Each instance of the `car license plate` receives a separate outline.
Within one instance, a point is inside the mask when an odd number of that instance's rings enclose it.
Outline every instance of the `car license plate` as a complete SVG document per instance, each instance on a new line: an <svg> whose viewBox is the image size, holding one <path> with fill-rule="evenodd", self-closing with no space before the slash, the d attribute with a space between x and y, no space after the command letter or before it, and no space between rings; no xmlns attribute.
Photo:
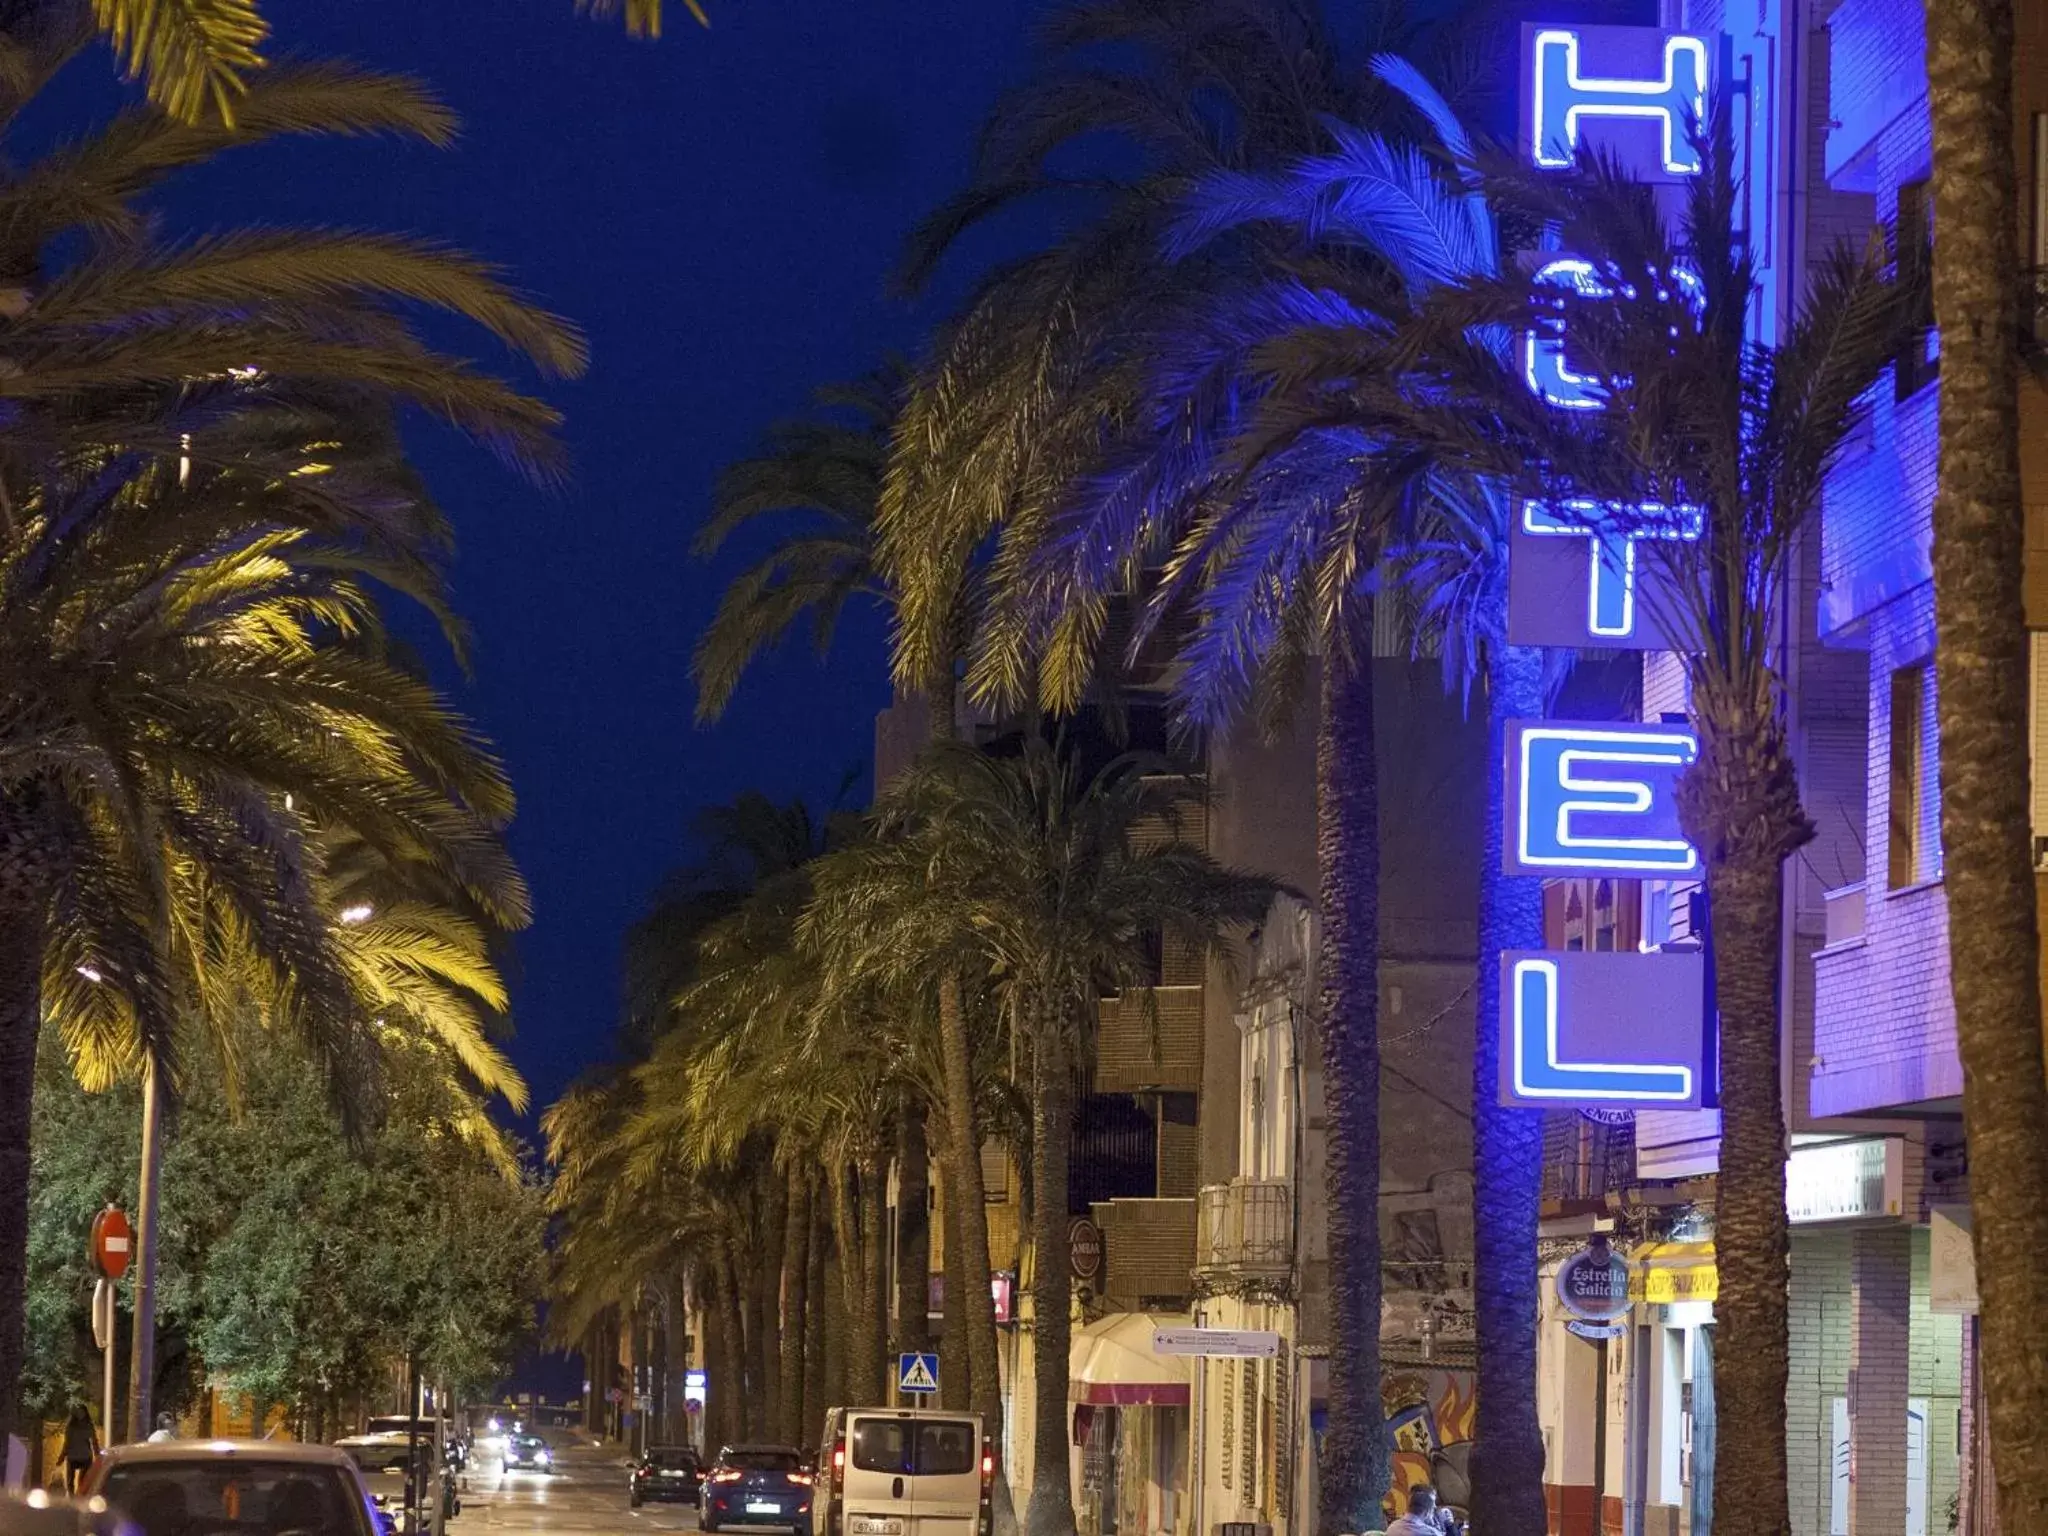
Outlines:
<svg viewBox="0 0 2048 1536"><path fill-rule="evenodd" d="M753 1514L781 1514L781 1505L773 1501L749 1501L746 1505L746 1512Z"/></svg>
<svg viewBox="0 0 2048 1536"><path fill-rule="evenodd" d="M850 1521L850 1536L902 1536L904 1528L901 1518L853 1517Z"/></svg>

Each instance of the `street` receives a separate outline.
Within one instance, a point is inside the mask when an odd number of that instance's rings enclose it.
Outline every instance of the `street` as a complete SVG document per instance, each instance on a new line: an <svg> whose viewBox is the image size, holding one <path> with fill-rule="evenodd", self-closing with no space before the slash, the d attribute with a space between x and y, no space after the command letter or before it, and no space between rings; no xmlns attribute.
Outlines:
<svg viewBox="0 0 2048 1536"><path fill-rule="evenodd" d="M466 1475L461 1496L462 1514L449 1524L450 1536L506 1536L510 1533L544 1533L548 1536L578 1536L582 1533L616 1533L697 1530L697 1508L688 1504L647 1504L637 1510L629 1509L627 1495L628 1462L617 1446L594 1446L589 1437L565 1429L546 1433L558 1469L552 1474L502 1471L496 1459L477 1457Z"/></svg>

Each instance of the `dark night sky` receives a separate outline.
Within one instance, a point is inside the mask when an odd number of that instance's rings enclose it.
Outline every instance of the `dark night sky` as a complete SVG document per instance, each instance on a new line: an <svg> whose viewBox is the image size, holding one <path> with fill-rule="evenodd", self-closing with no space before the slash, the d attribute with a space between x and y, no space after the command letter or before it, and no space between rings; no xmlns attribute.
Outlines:
<svg viewBox="0 0 2048 1536"><path fill-rule="evenodd" d="M545 389L567 412L575 479L562 495L538 493L459 441L423 432L418 456L458 527L457 602L477 628L476 679L460 696L502 747L521 799L513 845L536 891L537 924L519 943L515 1053L543 1104L605 1049L617 1014L617 943L665 868L684 855L693 810L749 787L824 804L870 752L873 713L887 701L878 615L850 624L824 667L801 640L749 678L724 723L709 732L693 726L688 653L735 559L707 568L687 552L718 467L749 450L766 422L800 409L813 386L864 372L888 352L912 349L939 309L890 297L887 278L905 231L966 175L975 128L1000 87L1022 75L1032 0L721 0L709 33L678 13L667 38L650 45L574 15L571 0L270 0L279 51L338 56L422 75L462 114L466 132L454 152L384 144L292 142L245 153L180 183L168 200L174 229L241 221L346 223L434 235L508 264L522 286L587 329L595 360L585 381ZM77 64L55 103L67 115L112 103L104 53ZM488 340L447 332L467 350Z"/></svg>

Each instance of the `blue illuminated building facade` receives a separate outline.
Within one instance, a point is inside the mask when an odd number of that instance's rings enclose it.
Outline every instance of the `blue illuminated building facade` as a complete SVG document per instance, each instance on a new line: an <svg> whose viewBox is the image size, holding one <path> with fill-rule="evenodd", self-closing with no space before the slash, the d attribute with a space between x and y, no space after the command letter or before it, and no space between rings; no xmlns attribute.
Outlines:
<svg viewBox="0 0 2048 1536"><path fill-rule="evenodd" d="M1974 1300L1939 826L1930 558L1939 346L1930 334L1903 351L1828 481L1823 511L1787 568L1780 654L1803 796L1819 835L1787 870L1782 1023L1792 1244L1792 1372L1785 1412L1792 1526L1796 1534L1990 1532L1992 1490L1978 1422ZM1547 1117L1546 1274L1601 1232L1630 1266L1633 1306L1619 1337L1591 1345L1546 1311L1539 1372L1553 1531L1626 1535L1703 1530L1713 1479L1748 1475L1713 1462L1714 1188L1719 1126L1715 1110L1621 1096L1621 1114L1572 1088L1657 1085L1651 1052L1606 1053L1573 1015L1568 972L1549 954L1504 960L1503 1044L1531 1069L1502 1093L1526 1103L1551 1091L1575 1107ZM1768 339L1798 302L1798 274L1833 242L1883 236L1912 251L1931 239L1929 129L1921 0L1766 0L1759 6L1665 0L1658 29L1629 44L1600 28L1535 27L1524 41L1524 151L1542 165L1604 114L1639 109L1632 152L1663 178L1688 169L1653 115L1695 87L1695 60L1730 90L1747 225L1763 285L1752 326ZM1551 870L1549 943L1571 958L1697 959L1704 938L1689 852L1658 819L1672 762L1568 731L1510 756L1522 779L1508 835L1512 869ZM1640 652L1644 744L1669 735L1687 707L1682 667L1646 620L1639 584L1653 565L1585 518L1537 507L1516 524L1518 639ZM2038 83L2048 16L2022 2L2016 110L2022 206L2016 210L2029 266L2048 267L2048 91ZM1559 410L1600 410L1597 385L1571 371L1568 340L1533 334L1523 342L1529 386ZM2048 504L2048 416L2023 398L2028 501ZM2029 551L2029 623L2048 628L2048 509ZM2048 740L2048 673L2038 639L2032 665L2036 748ZM1609 1024L1639 1006L1626 989L1593 1009ZM2048 851L2048 795L2036 788L2036 848ZM1596 91L1594 111L1571 115L1572 90ZM1556 280L1584 283L1562 252Z"/></svg>

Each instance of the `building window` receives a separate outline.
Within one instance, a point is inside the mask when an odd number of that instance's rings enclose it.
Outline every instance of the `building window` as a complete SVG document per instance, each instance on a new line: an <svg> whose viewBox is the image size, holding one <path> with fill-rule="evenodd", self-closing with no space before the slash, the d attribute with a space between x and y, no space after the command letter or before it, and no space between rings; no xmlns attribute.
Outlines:
<svg viewBox="0 0 2048 1536"><path fill-rule="evenodd" d="M1933 232L1933 208L1930 181L1923 180L1902 185L1898 190L1895 257L1901 277L1925 274L1930 263ZM1930 293L1903 346L1895 367L1896 398L1902 401L1914 395L1939 376L1939 338L1934 328Z"/></svg>
<svg viewBox="0 0 2048 1536"><path fill-rule="evenodd" d="M1929 879L1932 862L1925 824L1930 801L1927 791L1928 746L1923 718L1929 697L1927 663L1921 663L1893 671L1890 682L1889 734L1888 887L1895 890Z"/></svg>

